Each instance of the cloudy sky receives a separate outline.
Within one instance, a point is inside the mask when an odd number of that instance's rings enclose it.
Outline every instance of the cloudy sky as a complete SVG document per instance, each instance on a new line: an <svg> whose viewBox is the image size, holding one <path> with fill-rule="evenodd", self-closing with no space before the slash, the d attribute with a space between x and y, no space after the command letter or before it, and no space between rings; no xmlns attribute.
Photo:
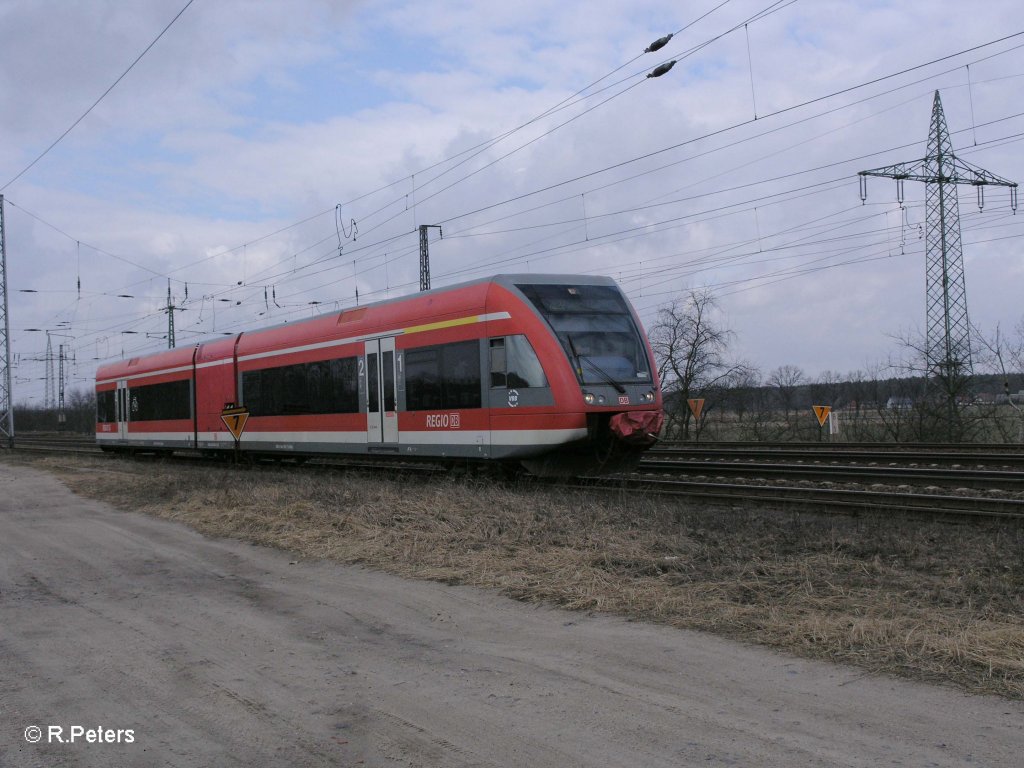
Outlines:
<svg viewBox="0 0 1024 768"><path fill-rule="evenodd" d="M664 304L692 289L709 288L718 299L720 321L734 330L733 352L766 371L795 364L811 375L868 368L893 352L892 335L924 327L924 186L908 182L902 209L892 180L872 179L862 205L856 172L924 157L933 96L939 89L957 155L1006 179L1024 181L1024 21L1012 0L795 0L396 2L195 0L95 107L88 111L181 11L188 0L0 0L0 175L5 211L16 402L43 403L46 341L67 345L70 387L87 387L99 360L166 348L166 294L170 279L178 345L356 304L411 293L418 288L418 225L437 224L430 236L433 287L501 272L605 273L618 279L648 324ZM1012 329L1024 316L1024 214L1012 216L1006 188L989 188L980 213L974 188L963 187L960 204L971 321L983 330ZM642 51L670 31L675 37L655 54ZM659 79L645 75L671 59L676 66ZM81 121L41 159L30 165L80 117Z"/></svg>

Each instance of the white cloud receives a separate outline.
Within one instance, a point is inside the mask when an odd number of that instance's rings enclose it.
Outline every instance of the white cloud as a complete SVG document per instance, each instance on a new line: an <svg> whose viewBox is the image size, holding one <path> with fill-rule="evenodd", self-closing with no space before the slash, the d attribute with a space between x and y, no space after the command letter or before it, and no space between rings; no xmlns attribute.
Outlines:
<svg viewBox="0 0 1024 768"><path fill-rule="evenodd" d="M641 73L640 77L540 120L435 180L448 165L428 167L537 116L715 5L709 0L697 8L667 2L342 4L327 1L196 3L97 109L58 148L5 194L73 236L70 241L8 206L11 288L48 286L65 294L14 294L14 327L49 327L72 316L84 350L129 328L157 333L166 319L156 312L167 281L92 251L79 271L74 238L190 283L189 329L209 330L213 303L199 301L244 278L253 284L220 295L242 303L219 302L217 325L266 322L265 284L303 313L311 300L352 302L358 275L360 295L394 293L416 279L414 223L446 222L446 239L433 246L435 283L494 270L604 271L619 277L644 315L687 286L720 286L722 310L735 325L738 351L768 368L791 362L809 371L854 369L887 354L887 333L923 322L923 257L917 254L856 263L782 280L780 272L886 255L912 227L899 226L891 181L872 180L868 205L860 207L855 172L924 153L932 91L941 87L955 146L967 159L1008 178L1024 178L1018 144L989 147L985 142L1024 131L1015 104L1024 68L1020 50L985 61L1023 38L773 117L771 113L1013 32L1017 4L1001 1L979 7L955 2L798 2L748 27L755 94L743 29L704 48L658 80L641 77L655 64L719 34L769 4L735 0L676 38L664 51L629 64L603 84ZM7 4L0 12L0 121L7 140L0 147L0 185L14 175L97 97L180 8L179 1L122 3ZM1005 197L991 190L985 216L972 217L969 190L962 202L972 320L1011 327L1021 315L1012 276L1024 269L1016 219L1008 218ZM333 214L250 246L182 267L382 187L342 210L360 229L339 255ZM74 300L77 272L85 285L115 292L128 285L153 298L124 304L101 296ZM467 213L646 154L653 156L468 217ZM923 189L907 186L911 226L921 221ZM15 348L37 353L38 337L15 334ZM635 87L585 115L580 112L636 82ZM501 234L455 238L470 226ZM684 198L684 202L620 214L614 212ZM783 180L785 174L833 164L828 168ZM756 98L758 121L691 141L753 119ZM801 241L805 247L757 253Z"/></svg>

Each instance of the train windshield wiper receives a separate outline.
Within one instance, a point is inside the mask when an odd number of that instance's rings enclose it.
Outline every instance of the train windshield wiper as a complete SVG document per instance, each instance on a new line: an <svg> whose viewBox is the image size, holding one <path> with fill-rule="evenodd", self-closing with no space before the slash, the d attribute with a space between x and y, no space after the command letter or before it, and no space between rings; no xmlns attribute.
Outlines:
<svg viewBox="0 0 1024 768"><path fill-rule="evenodd" d="M584 357L579 354L576 347L571 334L565 334L573 355L577 362L577 368L580 373L582 379L582 363L586 362L588 366L609 384L615 388L618 393L623 394L626 392L625 388L602 368L595 363L588 357Z"/></svg>

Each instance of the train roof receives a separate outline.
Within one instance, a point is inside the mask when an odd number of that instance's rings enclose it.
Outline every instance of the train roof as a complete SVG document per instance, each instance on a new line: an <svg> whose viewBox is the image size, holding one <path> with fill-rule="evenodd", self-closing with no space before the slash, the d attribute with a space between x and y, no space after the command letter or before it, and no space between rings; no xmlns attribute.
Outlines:
<svg viewBox="0 0 1024 768"><path fill-rule="evenodd" d="M512 273L496 275L360 305L346 307L322 313L314 317L274 324L232 334L202 338L192 343L161 352L140 355L127 360L119 360L99 366L96 375L97 380L105 380L124 375L190 365L195 348L234 342L238 335L243 333L248 336L286 329L321 326L333 328L341 321L344 314L359 311L369 312L392 305L479 288L485 293L487 286L494 284L510 289L519 284L555 285L560 284L591 285L615 285L615 281L607 276L567 274Z"/></svg>

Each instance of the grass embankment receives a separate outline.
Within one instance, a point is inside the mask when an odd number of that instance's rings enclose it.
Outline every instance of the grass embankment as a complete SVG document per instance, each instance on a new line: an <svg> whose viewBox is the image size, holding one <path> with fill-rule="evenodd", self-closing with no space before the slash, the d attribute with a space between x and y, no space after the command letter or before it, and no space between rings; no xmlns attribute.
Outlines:
<svg viewBox="0 0 1024 768"><path fill-rule="evenodd" d="M758 643L807 657L840 661L874 671L958 685L970 691L1024 699L1024 526L1017 523L942 524L925 521L705 506L699 503L650 497L560 490L461 477L436 479L347 473L192 467L120 460L48 458L33 463L60 475L75 492L133 510L182 522L202 532L283 548L305 556L360 564L404 576L491 588L519 600L544 602L575 610L603 611Z"/></svg>

